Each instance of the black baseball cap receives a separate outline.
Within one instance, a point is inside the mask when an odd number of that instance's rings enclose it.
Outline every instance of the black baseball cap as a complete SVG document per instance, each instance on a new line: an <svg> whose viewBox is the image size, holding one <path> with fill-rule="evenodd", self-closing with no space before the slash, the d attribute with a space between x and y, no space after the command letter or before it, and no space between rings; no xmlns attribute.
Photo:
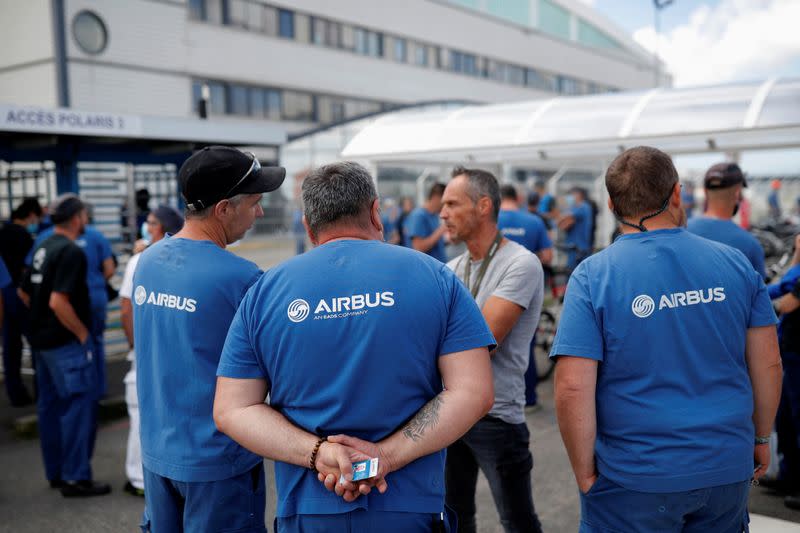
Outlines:
<svg viewBox="0 0 800 533"><path fill-rule="evenodd" d="M744 174L738 165L734 163L718 163L709 168L705 175L704 182L705 189L721 189L730 187L741 183L746 188L747 184Z"/></svg>
<svg viewBox="0 0 800 533"><path fill-rule="evenodd" d="M78 213L86 209L86 204L81 200L77 194L71 193L66 193L59 196L50 204L49 209L50 218L53 224L60 224L69 220Z"/></svg>
<svg viewBox="0 0 800 533"><path fill-rule="evenodd" d="M271 192L279 188L285 177L285 169L281 167L262 167L254 154L243 152L235 148L223 146L209 146L200 150L187 159L179 170L178 178L184 200L190 210L197 211L204 209L222 200L241 194L255 194Z"/></svg>

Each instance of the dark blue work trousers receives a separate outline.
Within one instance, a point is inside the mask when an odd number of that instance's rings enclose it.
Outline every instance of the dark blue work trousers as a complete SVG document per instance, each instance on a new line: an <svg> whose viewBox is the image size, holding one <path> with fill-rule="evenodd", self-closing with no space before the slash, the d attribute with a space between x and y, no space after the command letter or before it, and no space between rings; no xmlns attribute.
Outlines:
<svg viewBox="0 0 800 533"><path fill-rule="evenodd" d="M778 449L783 458L780 464L780 478L800 488L800 354L783 351L782 358L784 375L781 398L776 418L776 431L778 435Z"/></svg>
<svg viewBox="0 0 800 533"><path fill-rule="evenodd" d="M76 342L56 348L36 351L38 394L37 408L40 439L47 480L88 480L92 478L90 463L95 427L95 396L94 389L96 385L95 370L87 347Z"/></svg>
<svg viewBox="0 0 800 533"><path fill-rule="evenodd" d="M21 362L23 347L22 335L27 335L28 321L28 310L17 295L16 288L12 284L2 289L2 293L4 309L3 322L3 363L6 391L12 404L20 403L28 397L21 378Z"/></svg>

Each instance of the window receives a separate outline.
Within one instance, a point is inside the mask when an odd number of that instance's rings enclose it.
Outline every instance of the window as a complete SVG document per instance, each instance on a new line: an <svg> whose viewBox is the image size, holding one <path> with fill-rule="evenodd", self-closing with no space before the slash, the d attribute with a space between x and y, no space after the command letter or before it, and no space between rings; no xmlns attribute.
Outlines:
<svg viewBox="0 0 800 533"><path fill-rule="evenodd" d="M352 26L346 25L341 25L341 47L346 50L355 51L355 30Z"/></svg>
<svg viewBox="0 0 800 533"><path fill-rule="evenodd" d="M318 96L317 101L318 121L323 124L327 124L342 121L345 117L345 103L343 99L327 96Z"/></svg>
<svg viewBox="0 0 800 533"><path fill-rule="evenodd" d="M360 28L355 28L355 51L360 54L376 57L383 57L383 35L380 33L374 32Z"/></svg>
<svg viewBox="0 0 800 533"><path fill-rule="evenodd" d="M278 35L279 29L278 12L275 8L267 6L261 6L261 25L259 29L265 33L272 36Z"/></svg>
<svg viewBox="0 0 800 533"><path fill-rule="evenodd" d="M563 76L557 76L556 81L556 86L559 92L563 94L573 95L581 93L581 89L580 84L577 80L569 77Z"/></svg>
<svg viewBox="0 0 800 533"><path fill-rule="evenodd" d="M265 98L264 90L260 88L249 88L249 107L250 115L258 118L262 118L266 115Z"/></svg>
<svg viewBox="0 0 800 533"><path fill-rule="evenodd" d="M222 115L226 113L227 106L226 101L226 87L224 84L217 82L209 82L210 98L208 109L210 113Z"/></svg>
<svg viewBox="0 0 800 533"><path fill-rule="evenodd" d="M294 12L287 10L281 8L278 12L279 24L279 35L284 38L290 39L294 39L295 35L294 18Z"/></svg>
<svg viewBox="0 0 800 533"><path fill-rule="evenodd" d="M248 90L246 87L237 85L231 85L229 88L229 107L228 107L230 114L239 115L249 115L248 98Z"/></svg>
<svg viewBox="0 0 800 533"><path fill-rule="evenodd" d="M250 4L247 0L228 0L227 21L229 25L248 29L251 20L249 12Z"/></svg>
<svg viewBox="0 0 800 533"><path fill-rule="evenodd" d="M540 0L539 7L539 29L554 36L567 40L570 38L570 14L568 10L550 0Z"/></svg>
<svg viewBox="0 0 800 533"><path fill-rule="evenodd" d="M519 66L508 65L506 69L506 82L510 84L517 85L525 85L525 70Z"/></svg>
<svg viewBox="0 0 800 533"><path fill-rule="evenodd" d="M544 76L544 75L533 69L526 69L525 78L525 86L531 87L543 90L552 91L553 87L552 80Z"/></svg>
<svg viewBox="0 0 800 533"><path fill-rule="evenodd" d="M225 20L226 15L222 0L205 0L205 6L204 10L205 16L204 20L216 24L222 24Z"/></svg>
<svg viewBox="0 0 800 533"><path fill-rule="evenodd" d="M91 11L83 10L73 17L72 28L73 37L81 50L87 54L94 55L99 54L105 50L108 40L108 33L105 25L103 21L98 15Z"/></svg>
<svg viewBox="0 0 800 533"><path fill-rule="evenodd" d="M325 41L325 21L322 19L314 17L310 18L311 38L311 43L318 45L323 45Z"/></svg>
<svg viewBox="0 0 800 533"><path fill-rule="evenodd" d="M405 63L407 59L407 43L405 39L399 38L394 38L394 61Z"/></svg>
<svg viewBox="0 0 800 533"><path fill-rule="evenodd" d="M309 94L290 91L284 91L283 96L283 117L285 120L306 122L310 122L314 121L314 98Z"/></svg>
<svg viewBox="0 0 800 533"><path fill-rule="evenodd" d="M428 66L428 54L429 54L427 46L419 43L414 44L414 61L416 65L421 66Z"/></svg>
<svg viewBox="0 0 800 533"><path fill-rule="evenodd" d="M311 21L307 15L296 13L294 17L295 21L294 26L295 34L295 38L298 42L307 43L311 42L311 32L310 34Z"/></svg>
<svg viewBox="0 0 800 533"><path fill-rule="evenodd" d="M198 20L202 21L206 19L205 0L189 0L188 4L189 14L189 18L192 20Z"/></svg>
<svg viewBox="0 0 800 533"><path fill-rule="evenodd" d="M266 117L271 120L280 120L282 115L282 100L280 91L272 89L268 89L265 91Z"/></svg>

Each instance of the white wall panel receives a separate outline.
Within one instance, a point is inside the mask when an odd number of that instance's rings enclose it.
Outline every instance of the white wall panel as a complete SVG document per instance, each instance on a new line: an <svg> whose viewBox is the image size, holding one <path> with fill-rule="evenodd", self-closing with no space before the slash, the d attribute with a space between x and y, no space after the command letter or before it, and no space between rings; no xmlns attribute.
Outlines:
<svg viewBox="0 0 800 533"><path fill-rule="evenodd" d="M57 102L55 68L52 63L46 63L6 72L0 72L0 102L6 103L47 107L57 107Z"/></svg>
<svg viewBox="0 0 800 533"><path fill-rule="evenodd" d="M50 0L0 0L0 20L2 24L0 31L0 68L52 58L54 54Z"/></svg>

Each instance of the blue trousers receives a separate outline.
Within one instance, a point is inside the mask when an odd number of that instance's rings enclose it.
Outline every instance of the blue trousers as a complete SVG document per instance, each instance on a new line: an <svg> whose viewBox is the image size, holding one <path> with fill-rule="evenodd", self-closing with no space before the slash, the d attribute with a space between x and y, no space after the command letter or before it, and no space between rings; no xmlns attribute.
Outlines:
<svg viewBox="0 0 800 533"><path fill-rule="evenodd" d="M101 300L92 299L90 334L93 347L93 361L97 378L97 385L95 391L97 400L101 399L106 395L107 389L104 334L106 326L107 298L104 292Z"/></svg>
<svg viewBox="0 0 800 533"><path fill-rule="evenodd" d="M94 367L88 356L87 348L76 342L53 349L36 351L38 395L37 405L40 440L47 480L87 480L92 478L90 463L93 436L96 423L94 389L96 381Z"/></svg>
<svg viewBox="0 0 800 533"><path fill-rule="evenodd" d="M601 475L586 495L581 493L581 516L580 533L634 532L685 533L740 533L749 531L749 516L746 510L751 480L721 486L676 493L647 493L627 490Z"/></svg>
<svg viewBox="0 0 800 533"><path fill-rule="evenodd" d="M488 481L502 525L507 533L541 533L541 526L535 511L532 496L531 473L534 461L529 450L529 432L526 424L510 424L489 415L480 420L460 439L448 448L445 471L446 483L446 504L456 512L459 533L472 533L476 531L476 518L475 492L479 468L483 472Z"/></svg>
<svg viewBox="0 0 800 533"><path fill-rule="evenodd" d="M144 467L145 507L141 528L143 533L202 533L209 532L266 533L265 523L266 489L263 462L253 468L233 478L207 482L180 482L155 474Z"/></svg>
<svg viewBox="0 0 800 533"><path fill-rule="evenodd" d="M430 533L438 530L433 528L434 520L441 521L440 516L423 513L416 513L359 510L340 514L300 515L275 519L275 533ZM450 533L452 529L449 522L450 518L445 515L444 531Z"/></svg>
<svg viewBox="0 0 800 533"><path fill-rule="evenodd" d="M16 291L16 287L10 285L2 289L2 293L4 309L3 322L3 364L6 390L10 401L14 403L19 403L28 395L21 378L21 361L23 348L22 335L27 335L28 321L28 310L19 298Z"/></svg>

